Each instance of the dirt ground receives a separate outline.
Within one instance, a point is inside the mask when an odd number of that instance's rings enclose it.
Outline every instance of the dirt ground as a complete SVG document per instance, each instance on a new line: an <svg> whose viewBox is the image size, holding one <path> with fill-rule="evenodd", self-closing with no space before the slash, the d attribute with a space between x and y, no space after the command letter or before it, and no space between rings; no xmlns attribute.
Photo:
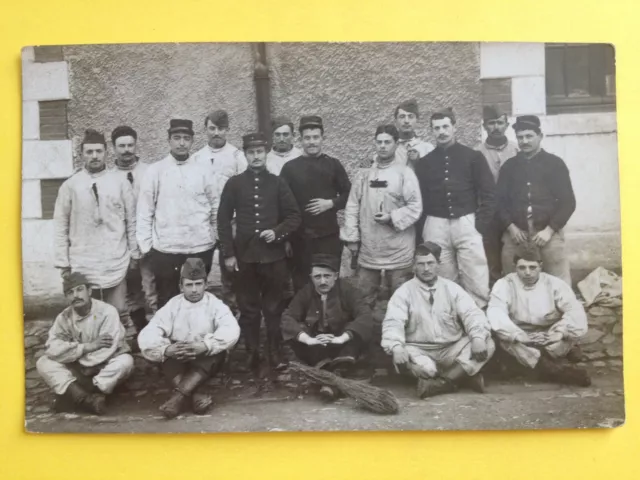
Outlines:
<svg viewBox="0 0 640 480"><path fill-rule="evenodd" d="M27 407L26 424L27 431L38 432L136 433L183 433L216 432L378 430L396 431L407 430L493 429L581 428L613 427L624 423L624 402L621 371L609 371L595 374L590 388L567 387L535 382L528 379L489 381L484 395L463 390L456 393L421 400L416 397L414 386L383 378L382 386L389 389L400 399L401 411L396 415L376 415L360 409L349 398L325 404L310 390L304 392L277 385L270 391L263 391L252 385L237 381L212 391L216 405L207 415L197 416L189 413L168 421L160 416L157 408L168 396L167 390L122 393L114 395L107 415L101 417L81 414L53 414L47 406Z"/></svg>

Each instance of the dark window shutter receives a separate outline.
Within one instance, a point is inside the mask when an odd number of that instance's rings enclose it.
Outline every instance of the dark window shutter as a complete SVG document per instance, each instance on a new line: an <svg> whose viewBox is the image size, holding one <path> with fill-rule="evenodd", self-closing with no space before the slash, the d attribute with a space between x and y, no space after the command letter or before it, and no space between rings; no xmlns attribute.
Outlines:
<svg viewBox="0 0 640 480"><path fill-rule="evenodd" d="M66 179L43 179L40 181L41 189L41 197L42 219L52 219L53 217L54 209L59 189L62 184Z"/></svg>
<svg viewBox="0 0 640 480"><path fill-rule="evenodd" d="M58 100L54 101L39 101L40 140L64 140L68 139L67 105L68 100Z"/></svg>
<svg viewBox="0 0 640 480"><path fill-rule="evenodd" d="M39 63L54 62L64 61L63 52L62 46L35 46L34 49L34 58L35 62Z"/></svg>
<svg viewBox="0 0 640 480"><path fill-rule="evenodd" d="M482 104L495 106L500 110L508 115L512 115L511 78L497 78L495 79L485 79L481 81L482 93Z"/></svg>

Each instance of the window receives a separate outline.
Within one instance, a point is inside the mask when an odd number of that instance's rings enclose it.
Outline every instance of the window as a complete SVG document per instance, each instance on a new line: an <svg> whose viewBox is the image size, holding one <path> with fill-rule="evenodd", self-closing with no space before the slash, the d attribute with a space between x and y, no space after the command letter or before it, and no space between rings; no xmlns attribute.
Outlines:
<svg viewBox="0 0 640 480"><path fill-rule="evenodd" d="M68 137L67 131L68 127L67 114L67 100L58 100L54 101L39 101L40 140L66 140Z"/></svg>
<svg viewBox="0 0 640 480"><path fill-rule="evenodd" d="M615 111L615 71L614 46L606 44L557 44L553 43L545 45L546 70L547 114L608 111Z"/></svg>
<svg viewBox="0 0 640 480"><path fill-rule="evenodd" d="M41 197L42 219L52 219L59 189L66 179L44 179L40 181L41 191Z"/></svg>

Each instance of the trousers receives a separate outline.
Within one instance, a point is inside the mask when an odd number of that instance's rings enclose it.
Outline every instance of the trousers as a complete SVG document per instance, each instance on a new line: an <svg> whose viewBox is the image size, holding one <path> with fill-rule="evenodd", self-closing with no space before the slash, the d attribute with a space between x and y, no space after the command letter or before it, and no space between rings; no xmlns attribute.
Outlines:
<svg viewBox="0 0 640 480"><path fill-rule="evenodd" d="M528 244L537 249L540 255L542 262L542 271L562 279L569 285L571 285L570 263L566 254L565 247L565 239L563 230L554 233L548 243L541 248L536 246L529 240ZM521 247L513 239L509 231L505 231L502 237L503 244L502 253L502 259L503 269L505 274L515 272L515 267L513 260L515 255ZM537 232L530 221L528 236L530 240Z"/></svg>
<svg viewBox="0 0 640 480"><path fill-rule="evenodd" d="M282 259L269 263L247 263L238 261L238 270L234 275L234 285L240 312L239 323L241 330L250 349L259 350L260 328L262 319L264 315L268 340L281 342L281 332L280 321L282 312L284 292L289 278L286 260Z"/></svg>
<svg viewBox="0 0 640 480"><path fill-rule="evenodd" d="M475 229L475 214L471 213L456 219L450 219L427 216L423 231L423 239L437 244L442 248L440 260L439 275L460 284L471 296L479 308L485 308L489 299L489 269L483 243L482 235Z"/></svg>
<svg viewBox="0 0 640 480"><path fill-rule="evenodd" d="M152 266L153 273L155 277L158 297L158 309L163 307L169 300L180 293L180 270L187 258L200 258L204 261L207 275L209 274L212 264L213 248L202 252L189 254L174 254L161 252L152 248L149 254L149 261Z"/></svg>
<svg viewBox="0 0 640 480"><path fill-rule="evenodd" d="M311 256L318 253L331 254L341 259L343 246L340 240L338 231L337 233L317 238L305 237L297 233L292 235L290 239L292 250L292 256L291 260L292 270L293 285L296 292L305 286L309 281L309 276L311 272Z"/></svg>
<svg viewBox="0 0 640 480"><path fill-rule="evenodd" d="M456 364L460 365L467 375L472 376L478 373L481 369L489 360L495 351L495 343L490 337L487 341L488 356L486 360L480 361L471 358L471 338L464 336L459 340L452 344L443 346L438 348L426 348L413 345L408 345L406 348L412 364L411 372L416 376L424 378L431 378L451 368Z"/></svg>
<svg viewBox="0 0 640 480"><path fill-rule="evenodd" d="M127 379L133 371L134 363L133 357L129 354L124 353L111 358L105 363L92 367L85 367L77 363L64 364L53 360L46 356L41 356L35 364L38 372L48 386L58 395L64 394L70 384L85 377L90 378L93 385L105 394L110 394L118 384Z"/></svg>
<svg viewBox="0 0 640 480"><path fill-rule="evenodd" d="M498 341L500 348L513 357L521 364L532 369L536 367L541 355L541 347L554 359L560 359L565 357L576 344L578 340L570 339L563 339L559 341L542 347L529 346L518 342L509 342L502 340ZM539 329L527 330L527 332L547 332L546 328Z"/></svg>
<svg viewBox="0 0 640 480"><path fill-rule="evenodd" d="M494 217L486 232L483 236L483 243L489 270L489 277L491 286L503 276L502 273L502 229L497 217Z"/></svg>
<svg viewBox="0 0 640 480"><path fill-rule="evenodd" d="M145 256L138 262L138 268L131 270L127 273L126 282L127 293L126 300L129 313L142 309L154 314L158 308L158 299L156 289L155 281L149 256Z"/></svg>
<svg viewBox="0 0 640 480"><path fill-rule="evenodd" d="M127 301L127 282L125 277L116 287L104 288L92 287L92 298L103 301L115 307L120 315L121 321L128 314ZM126 322L122 322L126 327Z"/></svg>

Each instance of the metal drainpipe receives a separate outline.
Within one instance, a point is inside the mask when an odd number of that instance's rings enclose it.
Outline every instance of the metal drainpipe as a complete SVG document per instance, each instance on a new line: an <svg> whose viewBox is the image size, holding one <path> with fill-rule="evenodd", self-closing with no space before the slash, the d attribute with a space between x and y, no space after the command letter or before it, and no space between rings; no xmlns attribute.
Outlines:
<svg viewBox="0 0 640 480"><path fill-rule="evenodd" d="M258 123L259 131L265 134L270 144L271 136L270 126L271 108L270 83L269 72L269 68L267 60L267 50L265 42L257 42L252 44L254 56L254 77L256 92L256 102Z"/></svg>

